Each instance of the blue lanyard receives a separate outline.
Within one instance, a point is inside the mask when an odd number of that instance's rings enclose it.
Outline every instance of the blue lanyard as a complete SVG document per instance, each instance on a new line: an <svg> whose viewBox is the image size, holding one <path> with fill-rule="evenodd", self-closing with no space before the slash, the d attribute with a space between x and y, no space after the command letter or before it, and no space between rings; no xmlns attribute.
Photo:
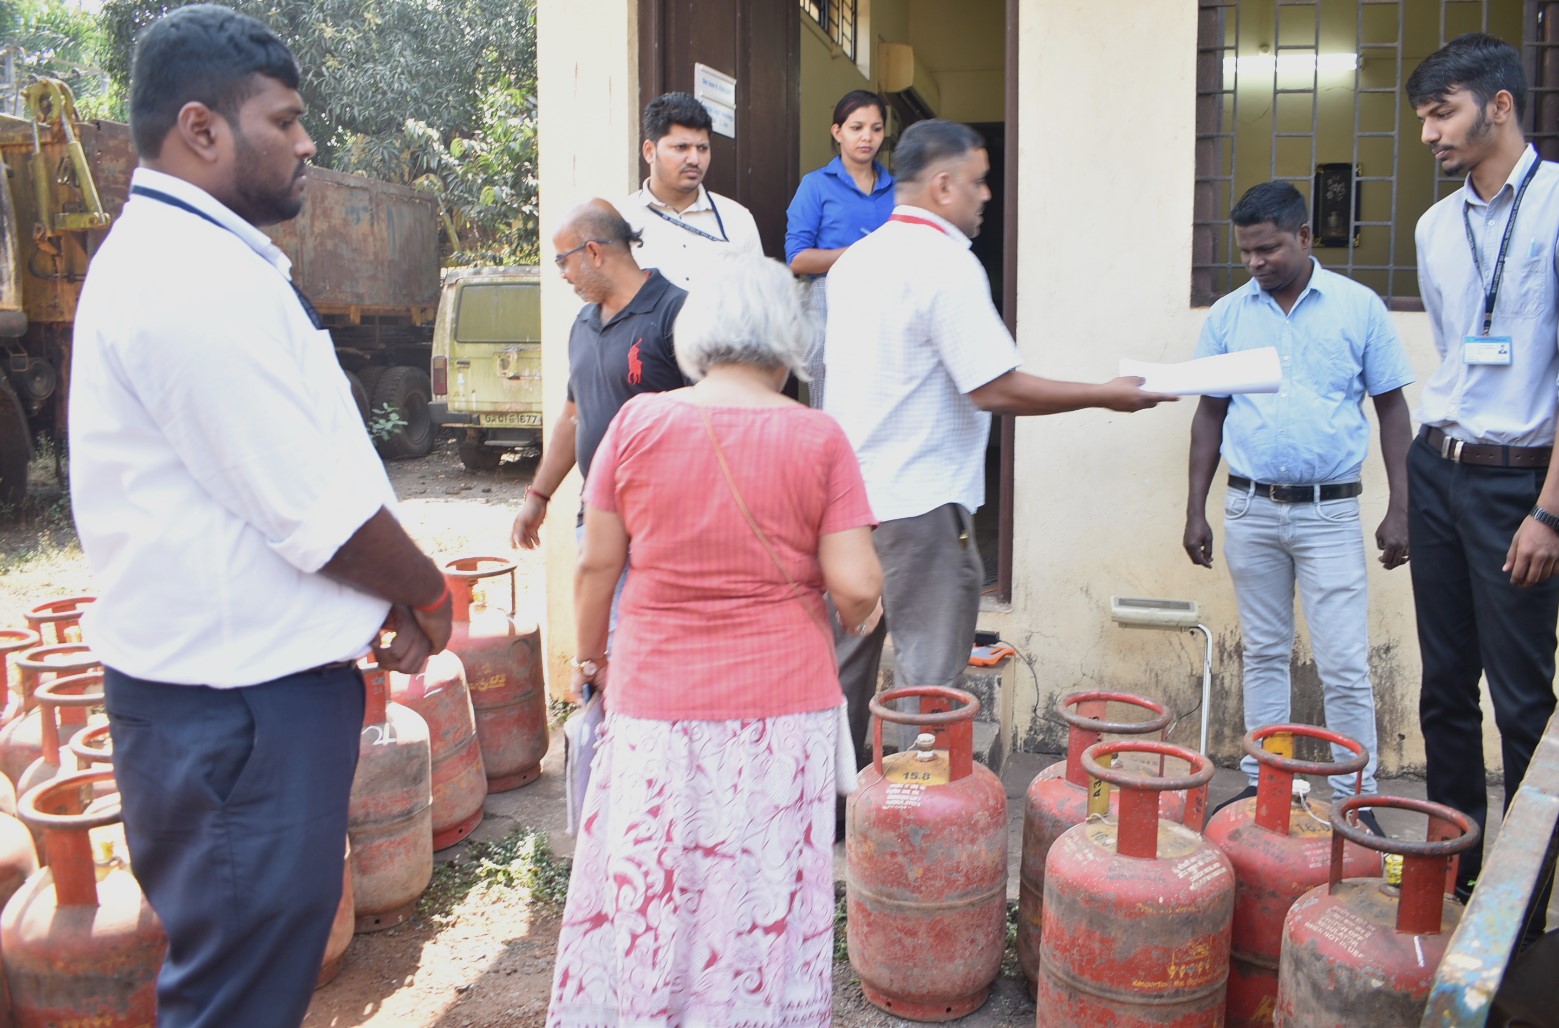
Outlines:
<svg viewBox="0 0 1559 1028"><path fill-rule="evenodd" d="M195 206L177 197L159 190L140 185L131 186L130 193L183 210L205 220L223 230L238 235L229 227ZM293 291L314 328L322 331L325 327L322 319L311 302L294 281L287 277L283 276Z"/></svg>
<svg viewBox="0 0 1559 1028"><path fill-rule="evenodd" d="M1487 336L1491 332L1493 313L1502 278L1508 249L1520 206L1525 192L1535 176L1542 162L1541 156L1536 156L1517 189L1504 231L1492 279L1485 293L1484 315L1481 335ZM1484 279L1484 271L1478 246L1474 237L1467 202L1463 201L1462 214L1467 238L1481 287Z"/></svg>
<svg viewBox="0 0 1559 1028"><path fill-rule="evenodd" d="M710 208L716 219L721 235L716 236L669 215L653 206L647 206L650 212L675 225L689 232L706 239L716 242L730 242L723 224L723 220L713 199L713 195L705 192L709 199Z"/></svg>

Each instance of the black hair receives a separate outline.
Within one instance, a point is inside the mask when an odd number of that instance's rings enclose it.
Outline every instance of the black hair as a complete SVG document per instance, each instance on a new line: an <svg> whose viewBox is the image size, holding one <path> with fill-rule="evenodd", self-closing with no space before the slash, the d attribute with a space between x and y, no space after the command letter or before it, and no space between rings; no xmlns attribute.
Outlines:
<svg viewBox="0 0 1559 1028"><path fill-rule="evenodd" d="M635 231L618 211L606 204L598 202L590 204L576 214L571 222L571 226L577 233L580 241L594 241L604 243L620 243L627 247L642 244L642 231Z"/></svg>
<svg viewBox="0 0 1559 1028"><path fill-rule="evenodd" d="M959 158L972 151L986 147L982 137L967 125L942 119L929 119L914 123L902 132L894 151L894 175L898 182L905 183L914 182L929 169L949 159Z"/></svg>
<svg viewBox="0 0 1559 1028"><path fill-rule="evenodd" d="M298 66L288 47L265 25L254 18L214 4L197 4L174 9L144 30L137 39L131 75L130 117L133 139L140 157L159 157L163 142L185 104L199 101L233 124L243 103L259 90L255 75L272 78L295 90L301 80Z"/></svg>
<svg viewBox="0 0 1559 1028"><path fill-rule="evenodd" d="M1289 182L1269 181L1255 186L1245 192L1231 211L1231 220L1235 226L1244 227L1270 222L1279 230L1286 233L1296 233L1308 222L1307 207L1303 195Z"/></svg>
<svg viewBox="0 0 1559 1028"><path fill-rule="evenodd" d="M1526 77L1519 52L1507 42L1483 33L1468 33L1456 37L1421 62L1408 78L1405 87L1409 102L1416 108L1426 103L1443 101L1454 89L1464 89L1472 95L1480 109L1485 107L1500 90L1508 91L1513 97L1514 111L1518 121L1524 114L1528 90Z"/></svg>
<svg viewBox="0 0 1559 1028"><path fill-rule="evenodd" d="M669 133L674 125L709 132L712 127L712 121L708 111L702 103L686 92L667 92L653 99L644 109L641 124L643 137L646 141L657 142Z"/></svg>
<svg viewBox="0 0 1559 1028"><path fill-rule="evenodd" d="M833 111L831 124L837 126L843 125L852 113L858 109L868 106L875 106L886 121L887 113L886 106L881 96L873 91L857 89L846 93L836 104Z"/></svg>

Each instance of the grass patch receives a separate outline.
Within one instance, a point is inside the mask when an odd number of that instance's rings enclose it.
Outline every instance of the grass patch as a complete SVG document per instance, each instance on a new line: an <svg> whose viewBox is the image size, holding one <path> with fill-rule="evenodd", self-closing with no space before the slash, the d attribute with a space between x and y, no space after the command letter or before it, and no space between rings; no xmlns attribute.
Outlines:
<svg viewBox="0 0 1559 1028"><path fill-rule="evenodd" d="M419 902L419 913L438 923L446 923L452 919L455 909L468 899L480 897L492 891L520 889L542 904L555 907L561 905L567 894L571 862L557 857L552 851L546 834L521 826L496 841L472 844L460 861L437 864L431 883Z"/></svg>

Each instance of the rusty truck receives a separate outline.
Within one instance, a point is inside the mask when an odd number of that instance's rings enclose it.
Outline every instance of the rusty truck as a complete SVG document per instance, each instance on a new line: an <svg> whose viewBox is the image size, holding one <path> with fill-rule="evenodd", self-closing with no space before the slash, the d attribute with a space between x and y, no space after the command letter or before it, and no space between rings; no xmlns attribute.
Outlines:
<svg viewBox="0 0 1559 1028"><path fill-rule="evenodd" d="M0 341L0 506L25 497L27 469L36 439L65 439L73 316L90 260L126 201L136 157L127 124L78 118L70 92L62 83L41 79L25 89L28 117L0 116ZM431 450L438 427L429 416L431 340L440 287L437 205L434 199L402 185L316 168L310 171L307 197L300 217L265 230L293 261L293 276L324 319L366 421L378 421L377 445L386 457L422 456Z"/></svg>

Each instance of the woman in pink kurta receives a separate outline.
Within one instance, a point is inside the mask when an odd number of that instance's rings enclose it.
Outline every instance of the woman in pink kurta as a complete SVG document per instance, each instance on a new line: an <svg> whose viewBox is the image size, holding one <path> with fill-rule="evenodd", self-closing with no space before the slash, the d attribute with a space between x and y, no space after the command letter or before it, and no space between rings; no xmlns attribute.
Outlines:
<svg viewBox="0 0 1559 1028"><path fill-rule="evenodd" d="M837 709L842 702L824 593L831 595L845 630L870 630L879 616L880 572L869 535L873 521L855 457L835 421L780 394L786 374L801 365L805 325L791 275L776 262L742 257L690 296L675 329L679 362L695 387L634 398L618 414L597 452L585 493L585 532L576 584L578 634L575 685L605 688L607 711L585 801L555 975L549 1025L656 1024L819 1026L830 1023L833 913L832 866ZM605 654L612 591L625 560L629 568L611 654Z"/></svg>

